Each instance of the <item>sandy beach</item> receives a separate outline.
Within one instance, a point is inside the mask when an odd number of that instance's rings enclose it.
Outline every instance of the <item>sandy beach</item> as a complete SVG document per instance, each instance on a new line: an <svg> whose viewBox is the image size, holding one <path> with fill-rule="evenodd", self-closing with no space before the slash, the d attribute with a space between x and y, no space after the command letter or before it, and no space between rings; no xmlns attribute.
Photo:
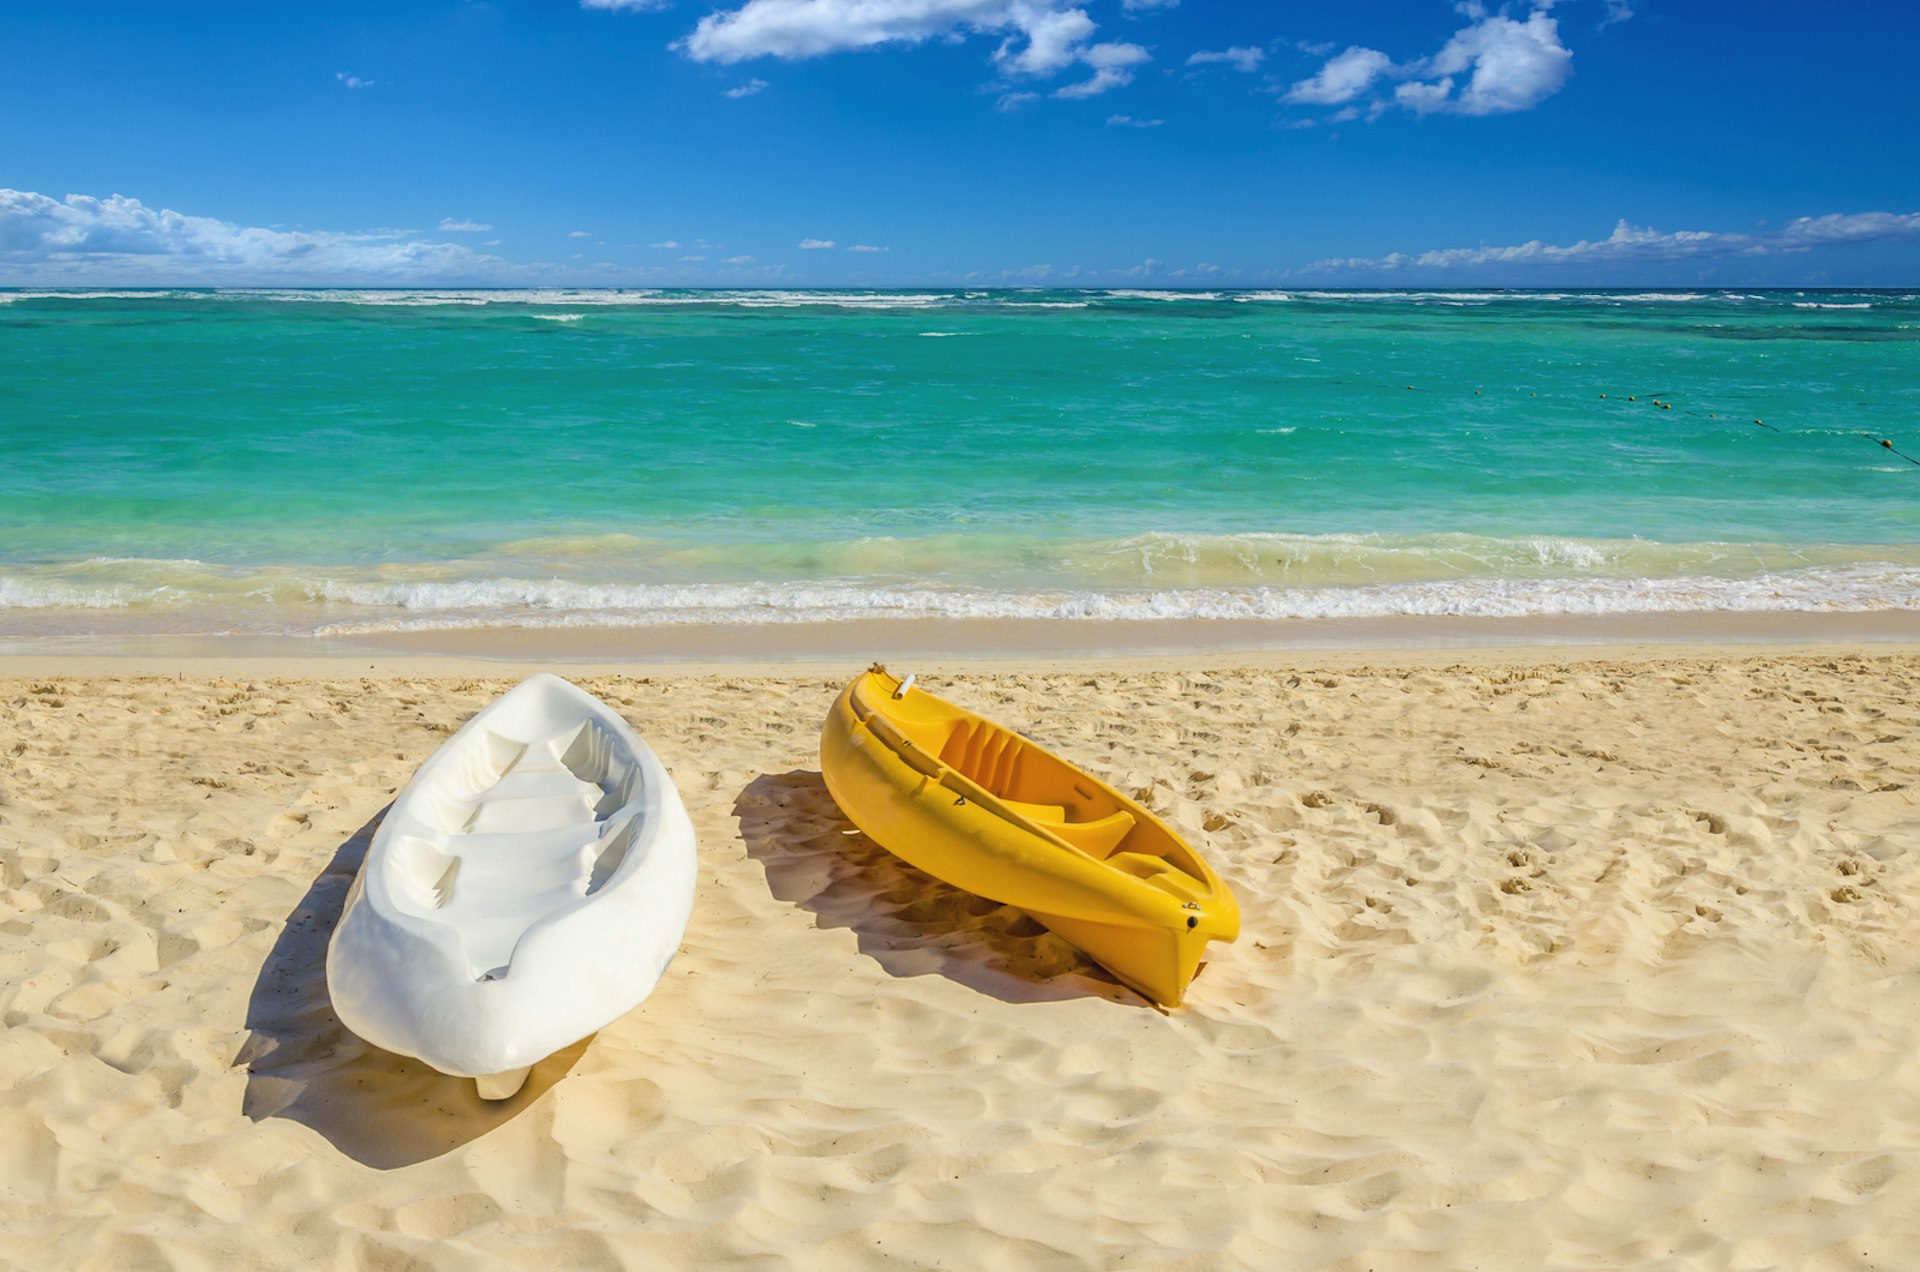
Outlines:
<svg viewBox="0 0 1920 1272"><path fill-rule="evenodd" d="M930 881L851 830L820 782L816 729L833 694L858 667L563 668L643 732L677 780L700 836L700 892L682 953L643 1007L543 1065L513 1101L485 1106L465 1083L365 1046L333 1018L323 974L324 946L382 809L443 738L514 681L507 668L445 658L0 663L0 1263L15 1267L524 1266L1487 1268L1902 1268L1920 1259L1920 658L1907 646L1816 649L1429 651L1063 664L918 666L925 685L1004 720L1140 796L1199 845L1241 898L1245 935L1215 953L1181 1010L1154 1010L1021 914Z"/></svg>

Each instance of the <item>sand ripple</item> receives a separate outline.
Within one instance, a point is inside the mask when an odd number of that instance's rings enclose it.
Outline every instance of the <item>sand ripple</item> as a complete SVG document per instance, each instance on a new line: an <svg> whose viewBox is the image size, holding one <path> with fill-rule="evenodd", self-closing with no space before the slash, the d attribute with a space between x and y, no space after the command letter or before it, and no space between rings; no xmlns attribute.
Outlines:
<svg viewBox="0 0 1920 1272"><path fill-rule="evenodd" d="M367 1047L338 1025L324 991L324 944L380 814L416 764L508 682L443 679L71 679L0 682L0 1260L25 1266L467 1266L481 1259L577 1267L695 1264L1378 1268L1607 1266L1864 1268L1920 1265L1920 945L1920 659L1773 655L1753 658L1269 669L931 676L945 691L1086 762L1200 840L1243 901L1245 937L1216 953L1181 1011L1156 1011L1023 915L927 879L854 832L819 782L814 730L838 684L820 678L586 678L651 740L680 784L702 840L701 890L683 954L644 1007L544 1065L514 1101L484 1106L465 1084Z"/></svg>

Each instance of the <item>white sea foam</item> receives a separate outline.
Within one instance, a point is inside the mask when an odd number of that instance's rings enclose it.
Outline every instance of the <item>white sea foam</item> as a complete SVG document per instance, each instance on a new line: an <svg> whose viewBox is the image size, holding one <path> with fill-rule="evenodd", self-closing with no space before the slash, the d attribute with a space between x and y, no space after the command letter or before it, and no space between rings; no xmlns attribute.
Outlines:
<svg viewBox="0 0 1920 1272"><path fill-rule="evenodd" d="M581 321L586 315L577 313L564 313L560 314L537 314L532 317L541 320L562 323L571 323Z"/></svg>
<svg viewBox="0 0 1920 1272"><path fill-rule="evenodd" d="M1133 299L1167 301L1207 301L1220 299L1220 293L1211 291L1186 291L1151 289L1114 288L1105 290L1104 295L1118 299Z"/></svg>
<svg viewBox="0 0 1920 1272"><path fill-rule="evenodd" d="M1593 298L1616 302L1678 302L1697 301L1705 298L1702 293L1686 292L1643 292L1635 293L1597 295Z"/></svg>
<svg viewBox="0 0 1920 1272"><path fill-rule="evenodd" d="M1792 306L1798 309L1823 310L1865 310L1873 308L1872 302L1847 303L1833 302L1813 302L1795 301Z"/></svg>
<svg viewBox="0 0 1920 1272"><path fill-rule="evenodd" d="M60 633L81 636L99 628L83 615L118 610L138 626L140 613L164 612L173 631L199 613L217 629L320 635L481 627L644 627L693 623L754 624L921 618L1105 621L1431 617L1506 617L1703 612L1827 612L1920 611L1920 565L1871 562L1726 574L1696 570L1666 578L1622 575L1619 545L1545 537L1461 546L1460 553L1530 561L1539 577L1515 577L1462 568L1462 558L1419 566L1425 577L1405 578L1391 554L1367 536L1330 536L1294 542L1290 557L1267 536L1246 536L1223 547L1216 537L1160 535L1112 542L1103 551L1137 583L1125 586L984 587L945 582L816 579L785 582L594 582L552 577L371 578L285 569L257 571L182 563L142 570L93 562L61 579L0 574L0 635L8 611L41 615L34 630L49 633L48 616L64 613ZM1345 551L1370 561L1348 577L1376 576L1379 582L1186 586L1176 582L1183 560L1218 572L1222 557L1237 553L1248 577L1300 574L1303 581L1324 573L1314 558ZM1713 545L1694 545L1696 565L1714 567ZM1734 558L1747 551L1739 545L1718 545ZM1168 586L1143 582L1165 573Z"/></svg>
<svg viewBox="0 0 1920 1272"><path fill-rule="evenodd" d="M0 300L9 303L19 300L70 299L161 299L184 296L199 296L208 294L168 289L106 290L75 289L71 290L31 290L0 292Z"/></svg>
<svg viewBox="0 0 1920 1272"><path fill-rule="evenodd" d="M344 590L359 604L379 602L405 613L343 619L316 627L319 635L489 626L630 627L698 623L745 624L920 618L1109 621L1427 617L1520 617L1701 612L1838 612L1920 610L1920 569L1863 567L1732 579L1693 577L1659 580L1462 580L1338 588L1295 588L1003 591L960 588L863 587L837 584L659 586L587 588L530 580L498 580L447 587L425 585L382 591Z"/></svg>

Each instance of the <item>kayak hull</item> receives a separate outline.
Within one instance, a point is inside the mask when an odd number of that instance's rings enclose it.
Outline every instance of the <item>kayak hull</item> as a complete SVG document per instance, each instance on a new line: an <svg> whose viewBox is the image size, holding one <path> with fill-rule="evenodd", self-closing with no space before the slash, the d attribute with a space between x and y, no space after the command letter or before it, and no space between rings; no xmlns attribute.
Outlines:
<svg viewBox="0 0 1920 1272"><path fill-rule="evenodd" d="M376 833L329 946L326 976L335 1011L347 1028L377 1047L421 1060L446 1074L476 1078L489 1099L511 1095L532 1065L615 1021L647 997L673 959L691 911L696 873L693 829L677 792L659 761L618 715L584 691L555 676L530 678L477 715L430 757L394 802Z"/></svg>
<svg viewBox="0 0 1920 1272"><path fill-rule="evenodd" d="M821 736L821 764L827 787L849 819L874 841L928 874L983 897L1020 907L1147 998L1171 1006L1180 1004L1210 942L1237 938L1240 914L1231 892L1190 846L1143 806L1019 735L917 688L901 692L902 682L876 668L848 685L830 711Z"/></svg>

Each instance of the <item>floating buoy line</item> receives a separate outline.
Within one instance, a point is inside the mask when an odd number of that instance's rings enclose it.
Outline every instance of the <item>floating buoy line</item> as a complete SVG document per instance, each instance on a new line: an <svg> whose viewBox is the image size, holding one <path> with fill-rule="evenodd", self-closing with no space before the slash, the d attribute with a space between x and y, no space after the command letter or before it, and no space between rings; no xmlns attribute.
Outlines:
<svg viewBox="0 0 1920 1272"><path fill-rule="evenodd" d="M1892 440L1863 430L1857 430L1859 436L1865 437L1892 454L1914 466L1920 466L1920 459L1897 448ZM1664 393L1652 394L1631 394L1623 396L1626 402L1637 403L1644 397L1648 403L1659 409L1670 411L1675 409L1671 394ZM1720 412L1705 412L1683 408L1681 414L1718 421L1722 418ZM1760 418L1753 418L1750 424L1777 433L1785 433L1783 429ZM1618 397L1600 392L1599 397L1604 400L1619 401ZM1405 385L1407 391L1419 391L1416 385ZM1482 396L1485 391L1475 388L1474 396ZM1538 397L1538 392L1530 391L1530 397Z"/></svg>

